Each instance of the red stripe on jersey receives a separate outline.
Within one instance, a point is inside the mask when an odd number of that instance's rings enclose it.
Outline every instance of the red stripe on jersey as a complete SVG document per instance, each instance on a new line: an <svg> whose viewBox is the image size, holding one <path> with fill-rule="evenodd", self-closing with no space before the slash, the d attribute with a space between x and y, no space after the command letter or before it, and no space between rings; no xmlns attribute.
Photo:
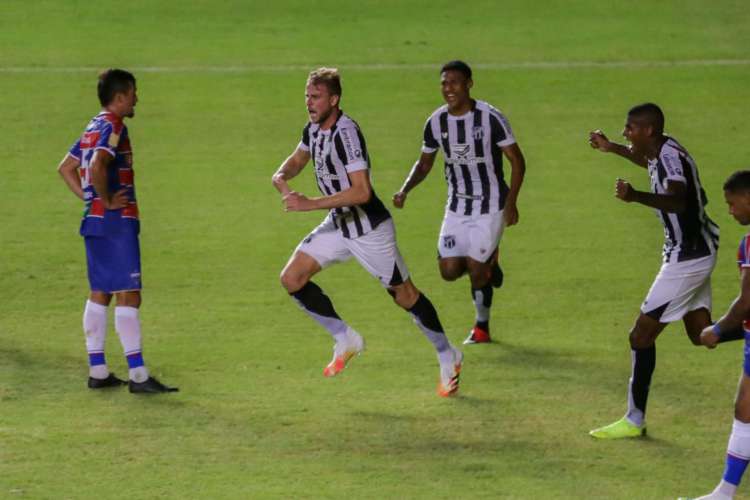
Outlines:
<svg viewBox="0 0 750 500"><path fill-rule="evenodd" d="M125 185L132 185L134 181L134 173L132 169L128 168L120 168L118 171L118 175L120 184Z"/></svg>
<svg viewBox="0 0 750 500"><path fill-rule="evenodd" d="M134 202L130 202L128 206L124 207L122 211L122 217L126 217L135 218L137 219L139 214L137 204Z"/></svg>
<svg viewBox="0 0 750 500"><path fill-rule="evenodd" d="M100 198L94 198L92 201L89 213L88 215L95 216L103 217L105 213L105 209L103 204Z"/></svg>
<svg viewBox="0 0 750 500"><path fill-rule="evenodd" d="M93 131L91 132L85 132L80 142L80 149L89 149L94 147L98 143L100 136L100 131Z"/></svg>
<svg viewBox="0 0 750 500"><path fill-rule="evenodd" d="M123 153L127 153L131 152L131 146L130 142L129 137L125 137L127 138L122 139L118 145L117 151Z"/></svg>

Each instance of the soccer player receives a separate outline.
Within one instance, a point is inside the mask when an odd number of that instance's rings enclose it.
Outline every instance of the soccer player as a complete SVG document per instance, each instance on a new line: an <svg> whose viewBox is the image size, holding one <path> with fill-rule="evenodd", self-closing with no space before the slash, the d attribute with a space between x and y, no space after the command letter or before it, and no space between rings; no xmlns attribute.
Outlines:
<svg viewBox="0 0 750 500"><path fill-rule="evenodd" d="M725 471L722 479L713 492L699 498L707 500L727 500L732 499L750 459L750 234L746 234L739 243L738 262L741 278L740 293L730 306L726 314L713 325L705 327L701 335L704 344L712 348L729 332L742 328L745 340L743 371L740 380L735 402L734 420L728 444ZM733 173L726 181L723 187L725 200L729 208L729 213L743 226L750 225L750 169Z"/></svg>
<svg viewBox="0 0 750 500"><path fill-rule="evenodd" d="M85 130L60 163L58 171L71 191L86 204L80 228L85 243L90 293L83 315L83 326L89 359L88 388L100 389L128 384L131 393L155 393L178 391L162 384L149 374L142 357L139 312L141 301L141 271L138 235L139 223L132 165L132 154L128 131L122 119L134 117L137 100L135 77L129 72L119 69L111 69L100 74L98 82L98 96L103 110L89 122ZM116 303L114 315L115 327L124 350L129 368L129 382L122 381L109 371L104 354L109 304L114 294Z"/></svg>
<svg viewBox="0 0 750 500"><path fill-rule="evenodd" d="M513 135L509 122L502 113L488 103L470 98L470 91L473 85L471 69L464 61L451 61L442 67L440 73L442 94L446 104L438 108L428 119L425 125L421 155L412 168L400 190L393 195L393 204L402 209L410 191L426 178L433 166L438 149L442 149L445 162L445 176L448 186L448 198L438 243L439 269L444 280L453 281L468 273L471 284L471 296L476 309L475 323L464 344L491 342L489 323L494 288L502 287L503 273L498 264L499 243L505 226L515 225L519 219L517 201L525 171L525 159ZM511 162L510 186L506 183L502 165L503 155Z"/></svg>
<svg viewBox="0 0 750 500"><path fill-rule="evenodd" d="M380 281L397 304L409 312L416 323L436 349L440 367L439 395L445 397L457 393L463 354L449 343L432 302L413 285L396 243L395 229L390 214L375 193L370 180L370 159L360 127L339 108L342 91L339 73L336 69L323 67L311 72L306 83L305 94L309 121L303 130L301 140L295 150L282 164L272 178L273 186L281 193L286 211L329 210L323 222L301 241L281 273L281 283L302 309L330 333L335 341L333 359L323 370L324 376L331 377L342 371L350 359L364 350L364 342L361 336L338 316L331 301L310 278L328 266L354 257L366 270ZM299 174L311 158L321 197L308 197L291 189L287 182Z"/></svg>
<svg viewBox="0 0 750 500"><path fill-rule="evenodd" d="M600 129L590 133L589 139L591 147L606 153L614 153L647 170L650 177L651 192L638 191L623 179L616 179L615 196L626 203L634 202L653 208L664 226L663 264L650 289L629 336L632 355L632 371L628 391L628 408L625 416L612 424L590 431L593 437L605 439L642 436L646 432L645 413L650 384L656 361L655 340L668 323L682 319L687 334L694 345L701 345L700 333L710 323L711 295L710 275L715 265L719 239L719 228L707 215L704 208L707 203L707 198L701 185L696 164L684 147L673 138L664 134L664 116L658 105L647 103L633 107L629 112L622 134L631 145L612 143Z"/></svg>

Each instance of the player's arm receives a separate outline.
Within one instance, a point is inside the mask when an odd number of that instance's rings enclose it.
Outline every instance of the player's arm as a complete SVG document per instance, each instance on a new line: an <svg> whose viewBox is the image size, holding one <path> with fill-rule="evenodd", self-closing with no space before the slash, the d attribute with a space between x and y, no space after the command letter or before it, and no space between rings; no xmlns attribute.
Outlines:
<svg viewBox="0 0 750 500"><path fill-rule="evenodd" d="M613 153L629 160L640 167L647 168L648 164L646 158L635 154L630 146L628 146L610 141L602 131L598 129L589 133L589 143L591 147L600 151L609 153Z"/></svg>
<svg viewBox="0 0 750 500"><path fill-rule="evenodd" d="M704 345L710 348L715 347L719 340L722 332L729 332L741 328L744 320L750 317L750 268L746 267L742 267L741 272L741 288L740 293L733 302L726 314L719 319L714 325L706 327L701 334L701 340Z"/></svg>
<svg viewBox="0 0 750 500"><path fill-rule="evenodd" d="M306 211L320 209L329 209L363 204L369 201L372 195L372 188L367 168L347 173L351 184L350 188L331 195L313 198L309 198L302 194L292 191L283 197L287 211Z"/></svg>
<svg viewBox="0 0 750 500"><path fill-rule="evenodd" d="M517 143L514 143L501 148L505 156L511 164L511 174L510 185L504 208L504 218L507 225L510 226L515 225L519 219L519 215L517 207L517 200L525 174L526 168L525 159L521 150Z"/></svg>
<svg viewBox="0 0 750 500"><path fill-rule="evenodd" d="M273 185L283 197L292 192L288 185L288 181L298 175L308 162L310 158L310 152L298 147L281 165L272 177Z"/></svg>
<svg viewBox="0 0 750 500"><path fill-rule="evenodd" d="M84 200L84 193L81 185L81 181L78 173L78 169L80 166L80 160L70 154L67 154L60 163L57 170L65 183L68 187L76 196L82 200Z"/></svg>
<svg viewBox="0 0 750 500"><path fill-rule="evenodd" d="M616 182L615 191L615 196L620 199L626 202L636 202L652 208L668 212L681 213L686 209L687 204L686 187L685 183L674 180L667 180L667 193L661 194L657 194L649 192L635 190L627 181L618 178Z"/></svg>
<svg viewBox="0 0 750 500"><path fill-rule="evenodd" d="M416 161L406 179L398 192L394 194L392 200L395 207L401 209L404 205L409 191L410 191L425 179L433 167L437 152L422 152L419 159Z"/></svg>
<svg viewBox="0 0 750 500"><path fill-rule="evenodd" d="M110 193L108 187L108 176L107 172L114 157L105 150L101 149L96 149L94 153L91 165L91 183L105 208L109 210L115 210L123 208L129 204L128 189L124 188L114 193Z"/></svg>

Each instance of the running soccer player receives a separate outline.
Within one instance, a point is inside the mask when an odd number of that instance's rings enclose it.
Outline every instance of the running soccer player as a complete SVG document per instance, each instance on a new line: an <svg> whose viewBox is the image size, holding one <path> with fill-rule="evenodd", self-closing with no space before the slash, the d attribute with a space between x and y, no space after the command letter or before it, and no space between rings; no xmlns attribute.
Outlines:
<svg viewBox="0 0 750 500"><path fill-rule="evenodd" d="M725 471L722 479L713 492L696 500L729 500L733 498L750 459L750 234L746 234L740 242L737 259L740 272L740 293L730 306L726 314L713 325L705 327L701 335L704 344L712 348L724 338L725 334L742 328L745 341L743 371L741 375L735 402L734 420L728 444ZM750 225L750 169L733 173L726 181L723 187L725 199L731 215L743 226Z"/></svg>
<svg viewBox="0 0 750 500"><path fill-rule="evenodd" d="M647 170L650 177L651 192L638 191L623 179L616 179L615 196L625 202L634 202L653 208L664 226L663 264L650 289L629 335L632 357L632 371L628 391L628 408L625 416L612 424L589 431L593 437L604 439L636 437L646 433L645 415L649 388L656 361L655 340L668 323L682 319L687 334L694 345L701 345L700 332L711 323L711 291L710 276L715 265L719 239L719 228L708 216L704 208L708 201L701 185L696 164L684 147L673 138L664 134L664 116L658 105L647 103L633 107L629 112L622 135L630 142L629 146L613 143L599 130L590 133L589 139L591 147L606 153L614 153ZM724 340L739 338L737 330Z"/></svg>
<svg viewBox="0 0 750 500"><path fill-rule="evenodd" d="M449 343L432 302L413 285L396 243L395 229L389 213L375 193L370 180L370 159L360 127L339 108L342 92L339 72L332 68L320 68L309 73L305 88L306 106L310 120L304 128L301 140L295 150L282 164L272 178L273 186L281 193L286 211L329 210L323 222L301 241L281 273L281 283L302 309L328 331L335 341L333 358L323 371L324 376L331 377L341 372L352 357L361 353L364 348L363 338L338 316L331 301L310 278L328 266L354 257L371 274L377 278L397 304L409 312L418 326L436 349L440 367L439 395L445 397L457 393L463 354ZM321 197L308 197L291 189L287 182L298 175L311 158Z"/></svg>
<svg viewBox="0 0 750 500"><path fill-rule="evenodd" d="M494 288L501 288L504 274L498 264L499 243L505 226L515 225L519 219L517 201L525 172L524 156L513 135L509 122L502 113L488 103L470 98L470 91L473 85L471 68L463 61L451 61L443 66L440 72L442 94L446 104L438 108L428 119L424 128L422 152L399 191L393 195L393 205L402 209L410 191L426 178L433 166L438 149L442 149L445 162L445 177L448 184L448 198L438 243L439 267L442 279L453 282L468 272L471 284L471 295L476 311L475 323L464 344L491 342L489 323ZM502 165L503 155L511 162L510 186L506 183Z"/></svg>
<svg viewBox="0 0 750 500"><path fill-rule="evenodd" d="M90 295L84 310L83 324L89 360L88 388L99 389L129 384L130 393L155 393L178 391L162 384L148 373L142 354L139 309L141 302L141 271L138 235L140 227L135 193L130 140L123 119L134 117L137 100L135 77L129 72L119 69L111 69L100 74L98 82L98 96L103 109L89 123L83 133L60 163L58 171L71 191L86 204L80 228L86 248ZM129 382L119 379L109 371L104 355L108 308L113 295L115 296L115 327L124 350L129 368Z"/></svg>

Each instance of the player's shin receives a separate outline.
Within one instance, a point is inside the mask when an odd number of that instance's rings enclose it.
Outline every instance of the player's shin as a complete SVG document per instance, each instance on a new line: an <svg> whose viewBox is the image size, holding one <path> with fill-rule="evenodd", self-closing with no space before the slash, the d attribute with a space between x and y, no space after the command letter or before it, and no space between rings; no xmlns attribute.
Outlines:
<svg viewBox="0 0 750 500"><path fill-rule="evenodd" d="M655 344L645 349L632 349L632 374L629 382L628 395L628 411L626 418L632 423L640 427L644 425L645 415L648 396L651 379L655 368L656 354Z"/></svg>
<svg viewBox="0 0 750 500"><path fill-rule="evenodd" d="M299 290L290 294L300 307L312 318L327 330L333 337L336 342L342 341L346 342L347 326L336 312L332 303L328 296L323 293L322 289L313 282L309 281Z"/></svg>
<svg viewBox="0 0 750 500"><path fill-rule="evenodd" d="M472 297L476 310L476 326L489 334L489 329L490 309L492 304L493 294L493 288L489 283L481 288L471 288Z"/></svg>
<svg viewBox="0 0 750 500"><path fill-rule="evenodd" d="M728 444L725 470L722 480L715 491L730 497L734 495L744 473L750 460L750 423L743 423L735 418Z"/></svg>
<svg viewBox="0 0 750 500"><path fill-rule="evenodd" d="M412 316L415 322L438 352L439 356L444 353L450 354L450 344L445 334L437 313L433 305L425 295L420 293L419 297L415 303L408 311Z"/></svg>
<svg viewBox="0 0 750 500"><path fill-rule="evenodd" d="M108 378L109 372L105 358L105 345L108 307L87 300L83 316L83 326L89 360L89 376L93 378L102 380Z"/></svg>
<svg viewBox="0 0 750 500"><path fill-rule="evenodd" d="M139 312L137 308L124 306L117 306L115 309L115 327L121 342L129 367L129 377L133 382L142 383L148 379L149 375L142 357L141 336L141 330L139 316Z"/></svg>

